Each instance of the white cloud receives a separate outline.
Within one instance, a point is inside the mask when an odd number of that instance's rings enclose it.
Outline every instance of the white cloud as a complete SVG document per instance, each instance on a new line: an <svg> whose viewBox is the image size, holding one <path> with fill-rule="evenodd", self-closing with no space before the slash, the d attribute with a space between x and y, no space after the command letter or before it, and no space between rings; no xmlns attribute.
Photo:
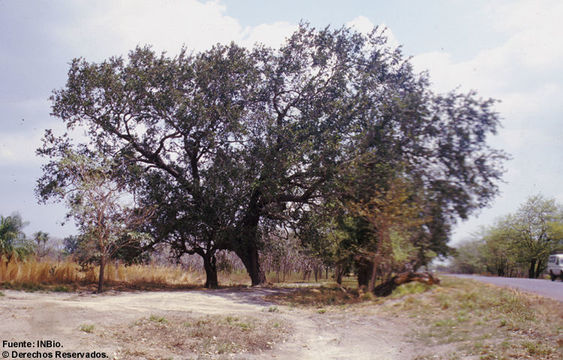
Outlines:
<svg viewBox="0 0 563 360"><path fill-rule="evenodd" d="M184 44L189 50L200 51L205 50L218 43L228 43L232 41L250 47L259 42L276 48L296 29L297 25L284 22L278 22L243 28L238 20L226 15L226 7L217 1L202 2L194 0L163 0L159 1L145 0L102 0L94 2L85 0L74 0L51 4L59 7L66 16L56 23L46 21L44 30L57 50L57 59L46 59L50 62L63 64L74 57L83 57L90 61L101 61L111 56L125 55L138 45L151 44L156 51L166 51L171 55L177 54ZM27 164L35 166L43 161L35 156L35 149L39 147L44 128L57 128L59 133L63 133L62 122L48 120L50 102L45 99L20 99L17 103L1 104L11 111L9 118L15 117L8 132L0 133L0 164ZM41 123L38 129L29 124L33 121L36 126ZM21 121L20 117L25 117L27 121Z"/></svg>
<svg viewBox="0 0 563 360"><path fill-rule="evenodd" d="M254 27L248 27L242 34L242 44L248 47L251 47L257 43L260 43L270 47L277 47L281 44L297 29L297 25L286 22L276 22L272 24L261 24Z"/></svg>
<svg viewBox="0 0 563 360"><path fill-rule="evenodd" d="M563 62L563 42L559 41L563 33L560 23L563 16L563 2L555 1L520 0L520 1L493 2L488 7L490 19L499 30L506 34L506 41L499 46L482 51L470 60L456 63L452 61L450 55L443 52L417 55L414 59L414 63L418 70L429 69L438 87L442 87L455 73L455 78L463 80L464 87L471 88L477 88L481 91L492 92L509 92L516 81L525 80L530 76L540 77L547 74L558 80L558 73L554 69L561 70ZM530 81L529 87L535 85Z"/></svg>
<svg viewBox="0 0 563 360"><path fill-rule="evenodd" d="M364 16L359 16L346 23L346 26L349 27L353 28L358 31L364 33L368 33L372 31L375 25L368 18Z"/></svg>
<svg viewBox="0 0 563 360"><path fill-rule="evenodd" d="M278 46L297 26L286 22L278 22L243 28L237 19L226 15L226 7L218 2L212 1L203 3L195 0L171 0L161 1L139 0L126 0L120 1L104 0L102 1L73 3L78 16L74 21L64 24L53 30L55 38L62 39L71 50L74 56L82 56L90 60L98 61L113 55L123 55L138 45L151 45L158 51L166 51L171 54L176 54L184 44L189 49L197 51L205 50L217 43L228 43L232 41L250 46L257 42L263 43L269 46Z"/></svg>
<svg viewBox="0 0 563 360"><path fill-rule="evenodd" d="M559 185L561 181L562 126L563 106L560 100L563 92L563 42L559 41L563 33L560 23L563 16L563 2L555 1L520 0L491 2L488 7L489 18L497 30L504 34L506 40L495 47L485 49L471 58L463 61L455 61L452 55L446 52L434 52L416 55L412 60L416 71L429 70L433 88L438 92L446 92L459 86L461 91L476 90L482 97L492 97L501 101L496 107L501 116L503 127L499 131L499 135L491 139L492 145L510 152L514 159L506 164L508 170L504 178L507 184L500 184L501 194L492 208L483 210L480 216L458 226L454 235L456 241L463 239L470 229L476 229L478 225L491 224L494 218L514 211L529 195L540 192L548 196L562 199Z"/></svg>
<svg viewBox="0 0 563 360"><path fill-rule="evenodd" d="M234 34L241 32L242 28L235 19L224 15L224 7L214 2L203 3L193 0L171 0L165 1L131 0L118 1L104 0L105 1L72 3L78 16L73 21L60 25L55 31L55 36L66 41L67 45L74 49L75 55L97 60L113 55L123 55L138 45L150 44L160 51L175 53L184 45L191 49L202 50L218 42L228 42Z"/></svg>
<svg viewBox="0 0 563 360"><path fill-rule="evenodd" d="M367 34L371 32L376 26L371 20L364 16L359 16L346 23L346 26L351 28L361 33ZM399 42L391 30L385 23L380 23L382 24L377 25L378 33L383 34L387 37L387 45L392 49L397 48L400 44Z"/></svg>
<svg viewBox="0 0 563 360"><path fill-rule="evenodd" d="M563 33L559 24L563 11L563 3L547 1L530 1L524 0L519 2L493 3L490 8L499 29L509 32L506 41L497 47L483 50L471 59L459 62L455 62L450 54L443 52L434 52L417 55L412 59L416 71L429 70L433 87L440 93L459 87L462 91L477 90L481 96L497 98L502 102L496 106L504 119L505 128L512 133L527 132L527 136L532 136L529 128L554 131L555 124L545 121L537 121L543 117L552 116L554 112L563 113L563 108L560 104L560 99L563 88L561 84L563 69L563 43L557 40Z"/></svg>

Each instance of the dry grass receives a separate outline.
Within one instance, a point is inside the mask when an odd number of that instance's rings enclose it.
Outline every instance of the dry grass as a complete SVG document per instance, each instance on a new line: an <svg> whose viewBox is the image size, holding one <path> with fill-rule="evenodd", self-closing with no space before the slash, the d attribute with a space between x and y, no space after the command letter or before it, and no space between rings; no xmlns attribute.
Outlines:
<svg viewBox="0 0 563 360"><path fill-rule="evenodd" d="M119 355L125 358L160 358L164 350L168 353L185 358L190 355L200 358L227 359L233 354L256 353L271 349L277 343L284 340L288 333L288 325L273 315L264 316L260 318L235 316L215 316L195 317L171 315L153 315L148 318L142 318L129 326L118 329L113 329L113 336L119 340L121 349Z"/></svg>
<svg viewBox="0 0 563 360"><path fill-rule="evenodd" d="M368 300L375 299L369 294L363 294L356 289L348 289L336 286L324 286L316 288L311 288L297 289L293 291L266 296L265 300L284 305L292 306L311 307L321 308L319 307L334 306L356 304Z"/></svg>
<svg viewBox="0 0 563 360"><path fill-rule="evenodd" d="M58 291L68 291L69 287L76 287L96 283L98 276L98 267L91 267L83 271L77 263L69 261L37 261L33 259L22 261L12 258L9 262L4 257L0 261L0 284L9 288L21 288L31 290L48 289ZM111 263L106 266L104 279L107 285L117 285L134 287L155 286L187 286L197 284L202 281L202 274L194 272L188 272L178 266L136 265L126 266L122 264L115 264Z"/></svg>
<svg viewBox="0 0 563 360"><path fill-rule="evenodd" d="M284 277L275 272L267 272L266 277L271 284L277 286L284 286L285 284L308 283L315 283L315 280L313 276L303 279L304 277L302 272L290 272ZM251 284L250 278L245 270L236 270L229 272L219 272L218 277L219 283L224 286L235 286L246 285L250 286ZM317 283L325 283L327 281L323 272L323 277L318 279Z"/></svg>
<svg viewBox="0 0 563 360"><path fill-rule="evenodd" d="M428 355L422 355L417 359L461 359L469 357L479 359L560 359L563 348L563 310L560 302L508 289L500 288L468 280L444 278L443 285L419 295L407 295L388 301L381 306L385 314L409 319L413 326L413 335L417 341L423 342Z"/></svg>
<svg viewBox="0 0 563 360"><path fill-rule="evenodd" d="M9 261L4 257L0 257L0 287L22 289L31 291L40 290L70 291L79 287L91 287L97 284L99 270L97 266L92 266L83 271L80 265L72 261L58 261L30 259L23 261L13 257ZM181 288L202 286L205 282L205 271L187 270L179 266L169 265L128 265L109 263L106 267L104 277L106 287L119 289L128 288L144 289L157 288ZM221 286L250 286L250 279L246 271L234 271L232 272L218 272L218 279ZM286 278L286 283L303 281L302 273L290 273ZM275 280L276 274L271 272L267 278ZM280 282L275 285L282 285Z"/></svg>
<svg viewBox="0 0 563 360"><path fill-rule="evenodd" d="M269 296L268 300L291 306L316 307L319 313L325 312L327 306L332 306L330 311L338 311L339 306L354 309L370 309L385 316L401 319L412 332L413 340L423 352L417 359L481 359L485 360L500 359L560 359L563 348L563 310L560 302L542 297L468 280L444 278L441 286L431 286L414 282L400 286L388 298L376 298L354 289L329 286L316 289L299 289L292 292Z"/></svg>
<svg viewBox="0 0 563 360"><path fill-rule="evenodd" d="M218 274L218 281L221 286L241 286L239 285L247 286L251 286L251 281L247 273L243 271L223 272L219 271ZM205 280L205 274L201 274L202 284Z"/></svg>

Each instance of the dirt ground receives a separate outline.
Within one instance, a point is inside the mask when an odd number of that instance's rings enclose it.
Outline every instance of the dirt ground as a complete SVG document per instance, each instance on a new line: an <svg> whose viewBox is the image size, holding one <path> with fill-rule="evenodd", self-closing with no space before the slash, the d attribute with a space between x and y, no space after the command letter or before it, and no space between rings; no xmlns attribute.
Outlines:
<svg viewBox="0 0 563 360"><path fill-rule="evenodd" d="M9 358L13 358L13 351L34 352L105 352L109 358L130 359L160 358L167 359L215 358L212 354L205 357L192 354L180 355L176 352L168 352L166 348L154 349L158 355L132 355L131 349L125 350L120 331L124 332L140 319L155 315L170 318L185 316L195 317L207 315L268 317L289 325L287 334L284 340L272 345L272 349L256 353L228 354L226 358L251 359L415 359L417 347L407 339L409 327L404 321L384 318L367 307L353 310L323 311L274 305L263 300L263 296L285 290L263 289L238 289L138 292L110 292L100 295L88 293L30 293L3 289L4 296L0 297L0 341L18 342L9 344L3 343L2 351L9 351ZM142 338L126 345L140 351L145 346L159 347L154 342L150 345ZM60 347L37 348L37 340L49 340L60 343ZM31 341L35 347L29 348L15 348L25 341ZM92 330L88 331L87 325L94 325Z"/></svg>

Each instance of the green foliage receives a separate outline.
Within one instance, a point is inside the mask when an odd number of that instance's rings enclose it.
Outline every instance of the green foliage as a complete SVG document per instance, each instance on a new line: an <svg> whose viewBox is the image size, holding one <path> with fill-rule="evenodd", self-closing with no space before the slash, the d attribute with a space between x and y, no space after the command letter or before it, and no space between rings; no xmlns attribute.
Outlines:
<svg viewBox="0 0 563 360"><path fill-rule="evenodd" d="M84 324L80 326L80 331L82 331L88 333L93 333L95 326L96 325L90 324Z"/></svg>
<svg viewBox="0 0 563 360"><path fill-rule="evenodd" d="M49 234L45 232L41 231L40 231L33 233L33 238L34 240L37 244L39 247L41 244L45 245L49 239Z"/></svg>
<svg viewBox="0 0 563 360"><path fill-rule="evenodd" d="M165 324L169 322L163 317L155 315L151 315L149 318L150 321L158 323Z"/></svg>
<svg viewBox="0 0 563 360"><path fill-rule="evenodd" d="M455 255L452 261L452 267L456 272L474 274L485 273L486 265L484 258L484 246L481 240L476 240L466 241L459 245L456 249Z"/></svg>
<svg viewBox="0 0 563 360"><path fill-rule="evenodd" d="M528 277L537 279L547 266L547 257L555 250L563 247L563 208L553 199L547 199L540 195L536 195L529 198L518 210L516 214L508 219L510 228L507 231L510 235L512 239L511 243L512 247L515 251L517 261L528 266Z"/></svg>
<svg viewBox="0 0 563 360"><path fill-rule="evenodd" d="M406 295L417 294L423 293L432 289L435 286L425 284L418 282L413 282L404 284L396 288L392 293L391 298L398 298L402 297Z"/></svg>
<svg viewBox="0 0 563 360"><path fill-rule="evenodd" d="M0 253L4 254L9 253L13 250L14 242L21 239L26 238L22 231L24 224L19 214L15 214L5 217L0 215Z"/></svg>
<svg viewBox="0 0 563 360"><path fill-rule="evenodd" d="M82 242L81 236L71 235L66 237L63 240L63 254L66 256L75 254L78 250L81 242Z"/></svg>
<svg viewBox="0 0 563 360"><path fill-rule="evenodd" d="M112 158L112 172L100 171L91 175L112 174L113 179L123 177L145 206L159 206L152 220L145 227L157 242L169 243L176 255L197 253L203 257L208 277L216 275L215 253L221 249L234 251L244 263L255 286L266 281L259 257L265 234L282 226L295 226L321 205L334 206L341 183L353 183L354 203L363 204L386 192L395 179L405 179L420 201L403 200L403 209L413 204L422 205L420 219L429 219L423 230L415 234L405 226L394 243L402 262L411 260L409 243L416 243L417 257L424 264L434 254L446 254L449 229L457 217L466 218L473 209L486 205L495 194L504 154L486 146L486 137L497 130L498 117L492 108L495 101L478 99L475 93L438 95L431 93L426 75L417 75L399 49L391 49L380 30L364 35L347 28L318 30L303 23L279 50L256 45L252 50L234 44L217 46L193 55L184 50L174 57L160 56L147 47L134 49L127 58L112 58L97 64L78 58L72 62L65 87L52 93L53 113L71 130L79 127L87 131L88 139L81 152ZM366 215L351 214L345 209L328 222L342 224L335 237L331 226L322 227L318 246L310 247L329 262L337 263L384 243L374 239L374 224ZM39 154L59 160L72 143L67 133L58 137L48 130ZM39 194L42 198L56 191L67 178L56 175L56 161L43 168L47 176L40 180ZM76 197L75 206L85 204Z"/></svg>
<svg viewBox="0 0 563 360"><path fill-rule="evenodd" d="M83 147L76 149L69 145L59 149L56 157L43 167L43 177L38 181L37 192L41 200L45 201L52 198L65 201L69 210L67 217L72 218L82 233L78 238L66 238L65 245L69 251L77 252L78 260L83 263L97 262L100 266L98 292L102 292L104 267L106 262L127 246L138 247L147 235L137 230L150 215L152 209L148 208L141 209L130 206L131 200L127 190L127 179L118 174L116 160L104 156L100 153L91 152Z"/></svg>
<svg viewBox="0 0 563 360"><path fill-rule="evenodd" d="M27 224L27 223L23 221L21 217L17 212L9 216L0 216L0 259L3 255L9 258L15 256L20 259L24 259L34 252L33 244L28 241L22 230Z"/></svg>
<svg viewBox="0 0 563 360"><path fill-rule="evenodd" d="M62 285L58 285L54 287L52 291L55 292L70 292L71 290L68 286Z"/></svg>
<svg viewBox="0 0 563 360"><path fill-rule="evenodd" d="M548 255L563 248L563 211L560 205L556 203L554 199L547 199L540 195L536 195L527 199L514 214L507 215L499 220L492 226L483 229L476 239L463 244L458 248L453 264L455 270L468 273L481 273L486 272L500 276L521 276L526 275L531 278L538 278L546 268Z"/></svg>

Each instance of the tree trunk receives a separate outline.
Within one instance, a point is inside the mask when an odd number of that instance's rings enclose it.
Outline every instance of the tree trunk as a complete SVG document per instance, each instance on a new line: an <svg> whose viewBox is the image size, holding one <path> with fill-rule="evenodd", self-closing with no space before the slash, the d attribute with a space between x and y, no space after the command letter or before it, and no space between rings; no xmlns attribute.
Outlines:
<svg viewBox="0 0 563 360"><path fill-rule="evenodd" d="M260 195L258 191L252 194L250 201L249 209L244 219L243 219L240 233L235 244L233 244L233 249L243 263L251 279L252 286L262 285L266 283L266 278L264 270L260 266L258 247L259 242L258 235L258 227L260 220L260 210L257 204Z"/></svg>
<svg viewBox="0 0 563 360"><path fill-rule="evenodd" d="M338 263L335 267L334 272L334 277L337 283L337 284L341 285L342 284L342 280L345 275L347 275L348 270L348 266L342 263Z"/></svg>
<svg viewBox="0 0 563 360"><path fill-rule="evenodd" d="M545 266L543 261L540 258L537 263L535 274L535 278L539 278L544 270L545 270Z"/></svg>
<svg viewBox="0 0 563 360"><path fill-rule="evenodd" d="M206 253L203 257L204 264L204 268L206 273L206 278L205 287L212 289L218 288L218 280L217 271L216 258L214 254Z"/></svg>
<svg viewBox="0 0 563 360"><path fill-rule="evenodd" d="M356 262L357 270L357 274L358 286L361 287L368 287L372 272L372 263L364 260L365 261L360 261Z"/></svg>
<svg viewBox="0 0 563 360"><path fill-rule="evenodd" d="M105 256L101 256L100 260L99 273L98 286L97 293L102 293L103 289L104 276L105 264Z"/></svg>
<svg viewBox="0 0 563 360"><path fill-rule="evenodd" d="M259 255L257 247L255 243L246 242L246 246L242 246L235 251L243 263L251 279L252 286L262 285L266 283L266 278L265 273L261 267L259 261Z"/></svg>
<svg viewBox="0 0 563 360"><path fill-rule="evenodd" d="M530 278L535 278L535 270L536 260L534 259L533 258L530 262L530 266L528 276Z"/></svg>
<svg viewBox="0 0 563 360"><path fill-rule="evenodd" d="M337 284L340 285L342 284L342 279L344 271L341 265L337 265L335 269L335 275Z"/></svg>
<svg viewBox="0 0 563 360"><path fill-rule="evenodd" d="M371 265L371 275L368 286L368 290L369 292L373 292L374 291L377 274L377 264L374 257L373 263Z"/></svg>

